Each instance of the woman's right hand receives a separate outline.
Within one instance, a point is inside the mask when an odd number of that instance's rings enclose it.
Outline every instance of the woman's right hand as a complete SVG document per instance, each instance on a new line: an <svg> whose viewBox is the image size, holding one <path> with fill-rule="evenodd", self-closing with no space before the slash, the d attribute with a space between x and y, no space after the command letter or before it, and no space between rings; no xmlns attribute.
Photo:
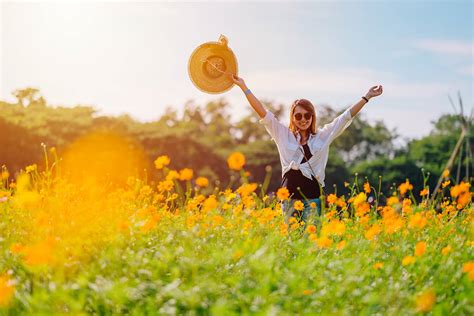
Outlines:
<svg viewBox="0 0 474 316"><path fill-rule="evenodd" d="M244 80L236 75L232 74L230 74L231 78L231 79L234 83L235 84L241 88L242 90L246 86Z"/></svg>

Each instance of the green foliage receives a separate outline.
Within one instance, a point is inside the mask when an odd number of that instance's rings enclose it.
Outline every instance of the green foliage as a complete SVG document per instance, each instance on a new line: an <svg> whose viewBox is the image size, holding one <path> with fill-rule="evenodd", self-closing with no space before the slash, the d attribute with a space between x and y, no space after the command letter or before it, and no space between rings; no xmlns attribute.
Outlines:
<svg viewBox="0 0 474 316"><path fill-rule="evenodd" d="M139 122L126 115L117 117L99 116L93 107L80 105L74 107L50 106L37 89L27 88L14 91L15 103L0 102L0 143L2 150L0 154L0 164L6 165L13 174L23 166L40 160L39 144L44 143L49 147L57 147L60 152L81 136L96 130L114 131L132 137L141 143L151 162L160 154L169 154L172 160L172 166L177 169L188 167L198 170L206 170L211 179L223 181L228 177L226 158L232 152L238 150L243 152L247 158L246 169L251 172L250 180L261 183L265 176L265 168L270 165L272 173L269 189L274 190L279 187L281 180L281 169L277 148L261 124L257 115L248 107L248 114L236 122L232 122L227 101L221 98L204 105L197 105L191 101L187 102L181 115L169 107L157 121L143 123ZM404 147L395 152L393 142L398 136L395 131L391 131L381 122L369 123L360 113L348 129L332 143L326 174L327 187L331 188L335 184L342 188L342 183L351 173L358 172L376 182L381 174L385 188L408 177L421 179L421 167L431 173L429 184L434 185L456 142L461 126L457 116L444 115L434 123L432 134L417 140L412 140ZM321 127L339 114L329 106L320 106L317 110L317 124ZM264 105L283 121L286 105L263 101ZM460 157L464 162L467 158L465 148ZM460 173L461 179L466 172L463 167ZM415 186L423 184L420 180Z"/></svg>

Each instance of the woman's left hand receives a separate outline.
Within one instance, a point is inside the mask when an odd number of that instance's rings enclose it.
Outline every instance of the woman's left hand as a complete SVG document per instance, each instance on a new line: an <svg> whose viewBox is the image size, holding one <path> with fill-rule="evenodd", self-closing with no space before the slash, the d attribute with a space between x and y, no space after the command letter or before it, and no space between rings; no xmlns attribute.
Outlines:
<svg viewBox="0 0 474 316"><path fill-rule="evenodd" d="M378 96L382 94L383 90L383 89L382 85L377 85L379 86L375 86L371 87L365 96L366 97L370 99L370 98Z"/></svg>

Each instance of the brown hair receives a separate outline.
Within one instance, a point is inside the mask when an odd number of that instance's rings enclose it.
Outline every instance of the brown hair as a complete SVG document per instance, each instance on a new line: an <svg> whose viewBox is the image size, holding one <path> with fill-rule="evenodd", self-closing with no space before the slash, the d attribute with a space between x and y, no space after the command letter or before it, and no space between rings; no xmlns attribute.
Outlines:
<svg viewBox="0 0 474 316"><path fill-rule="evenodd" d="M315 134L316 132L316 113L313 105L309 100L305 99L298 99L293 102L293 103L290 110L290 120L289 129L295 134L297 133L297 129L295 125L293 124L294 116L294 112L297 106L301 106L304 109L312 114L312 120L311 125L309 129L311 134Z"/></svg>

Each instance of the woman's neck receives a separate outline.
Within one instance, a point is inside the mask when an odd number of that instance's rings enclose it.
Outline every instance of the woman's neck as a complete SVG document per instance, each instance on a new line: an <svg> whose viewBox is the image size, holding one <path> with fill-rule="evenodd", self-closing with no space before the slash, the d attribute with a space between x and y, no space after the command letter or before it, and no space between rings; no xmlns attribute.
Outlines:
<svg viewBox="0 0 474 316"><path fill-rule="evenodd" d="M307 130L303 131L300 130L300 135L301 137L300 142L304 145L309 137L309 132Z"/></svg>

